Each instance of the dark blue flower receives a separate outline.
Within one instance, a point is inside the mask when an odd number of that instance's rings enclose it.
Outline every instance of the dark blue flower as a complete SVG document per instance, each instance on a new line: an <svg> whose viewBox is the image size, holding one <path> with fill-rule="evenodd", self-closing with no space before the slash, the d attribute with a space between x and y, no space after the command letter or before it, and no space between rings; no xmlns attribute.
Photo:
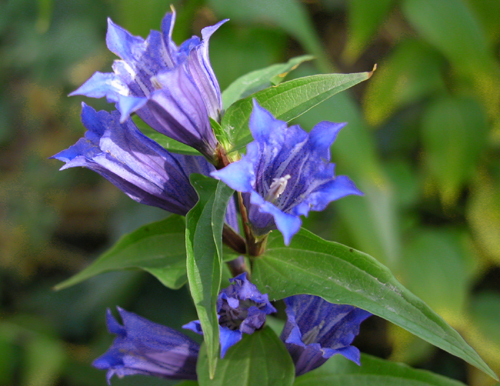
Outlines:
<svg viewBox="0 0 500 386"><path fill-rule="evenodd" d="M123 322L123 326L119 324L108 308L107 315L107 323L109 332L118 335L107 352L93 362L93 367L107 371L108 384L115 373L120 378L129 375L148 375L170 379L188 379L193 380L197 379L196 370L196 364L200 346L185 335L168 327L154 323L133 313L128 312L118 307L119 312Z"/></svg>
<svg viewBox="0 0 500 386"><path fill-rule="evenodd" d="M67 163L60 170L79 166L88 168L95 171L107 179L133 199L141 203L158 207L173 213L184 215L195 205L198 199L197 195L189 180L189 176L192 172L206 175L216 169L201 156L189 156L170 153L155 142L143 135L137 128L131 119L122 124L119 120L119 113L115 111L111 113L104 111L97 112L92 108L83 103L82 114L82 122L88 130L83 138L74 145L52 157Z"/></svg>
<svg viewBox="0 0 500 386"><path fill-rule="evenodd" d="M340 354L360 365L360 353L358 349L351 345L355 337L359 332L360 324L372 314L368 312L352 306L332 304L317 296L305 295L297 295L284 299L286 306L287 321L280 338L285 342L287 348L295 364L297 377L320 366L335 354Z"/></svg>
<svg viewBox="0 0 500 386"><path fill-rule="evenodd" d="M228 287L220 291L217 302L217 311L219 320L219 324L221 351L221 358L223 358L230 347L241 340L243 333L251 334L256 330L262 328L265 322L267 315L277 311L270 303L267 294L262 294L246 277L246 273L244 273L230 280L232 284ZM193 321L183 327L189 329L199 334L202 334L201 326L199 321Z"/></svg>
<svg viewBox="0 0 500 386"><path fill-rule="evenodd" d="M107 45L110 50L122 59L114 62L113 73L96 73L78 89L70 95L82 95L99 98L106 96L110 102L114 102L121 114L121 123L125 122L131 113L135 112L155 130L183 143L193 147L209 158L213 157L217 143L209 121L209 116L218 122L222 108L220 88L209 61L208 48L209 38L224 21L202 30L203 40L196 36L189 39L178 48L172 40L172 32L175 20L175 11L164 16L160 31L152 31L146 40L140 37L134 36L108 19Z"/></svg>
<svg viewBox="0 0 500 386"><path fill-rule="evenodd" d="M330 147L340 130L345 124L321 122L315 126L309 134L297 126L287 127L287 123L276 119L267 111L254 100L254 107L250 120L250 128L255 140L247 146L247 153L242 159L210 174L223 181L232 188L244 193L243 198L254 235L259 237L276 228L282 232L287 246L293 235L300 229L301 223L300 215L307 215L310 210L321 211L332 201L351 194L363 195L347 176L335 176L334 164L330 162Z"/></svg>

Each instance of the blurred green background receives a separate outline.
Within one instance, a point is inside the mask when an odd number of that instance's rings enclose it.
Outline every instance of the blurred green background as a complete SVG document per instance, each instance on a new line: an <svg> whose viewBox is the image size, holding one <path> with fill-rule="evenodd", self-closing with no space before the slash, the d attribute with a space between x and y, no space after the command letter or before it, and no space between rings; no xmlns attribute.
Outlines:
<svg viewBox="0 0 500 386"><path fill-rule="evenodd" d="M379 68L369 81L334 97L296 120L308 130L321 120L348 121L332 149L339 174L348 174L366 194L364 198L349 197L332 204L325 212L312 214L304 224L323 237L350 245L373 255L395 272L399 280L453 325L499 374L500 371L500 0L182 0L172 2L179 13L173 38L178 43L223 18L231 18L210 40L211 61L223 89L242 74L310 52L317 60L302 65L290 76L304 76L319 72L368 72L376 62ZM105 47L106 20L108 16L134 34L146 36L150 29L157 29L171 2L164 0L2 0L0 8L0 385L42 386L57 385L105 385L105 374L90 367L90 362L106 350L113 338L105 330L104 309L118 305L176 329L196 316L187 290L170 291L142 272L122 272L101 275L75 287L55 293L51 288L89 264L122 234L166 215L162 211L136 204L99 176L83 168L58 173L61 163L47 158L74 143L85 131L79 120L81 97L66 97L97 70L108 72L114 56ZM355 344L363 351L456 378L472 386L491 385L495 382L475 369L376 317L367 320ZM118 385L159 385L167 382L147 377L112 381ZM102 100L85 100L95 108L113 108Z"/></svg>

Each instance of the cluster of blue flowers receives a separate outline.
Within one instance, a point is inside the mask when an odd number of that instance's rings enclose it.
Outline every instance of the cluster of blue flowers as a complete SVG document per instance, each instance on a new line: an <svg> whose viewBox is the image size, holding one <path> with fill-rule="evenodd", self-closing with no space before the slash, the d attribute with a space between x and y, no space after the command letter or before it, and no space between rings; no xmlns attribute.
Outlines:
<svg viewBox="0 0 500 386"><path fill-rule="evenodd" d="M198 344L185 335L171 328L157 324L119 308L118 310L123 320L123 326L119 324L108 309L107 321L109 331L117 336L112 346L105 354L94 361L93 365L98 368L108 370L107 376L108 382L115 373L120 377L135 374L142 374L171 379L197 379L196 363L200 348ZM319 297L307 295L297 295L285 299L287 320L281 336L295 364L296 375L301 375L322 365L329 358L336 354L340 354L360 365L360 351L351 344L358 333L360 324L372 314L352 306L331 304ZM241 340L243 333L251 334L264 325L267 315L277 311L269 302L267 295L261 294L244 273L230 280L233 284L220 292L217 304L222 359L229 348ZM183 327L202 334L199 321L193 321Z"/></svg>
<svg viewBox="0 0 500 386"><path fill-rule="evenodd" d="M172 40L175 11L164 16L160 32L153 30L146 40L132 35L109 20L106 40L109 49L121 58L113 63L113 73L96 73L73 94L99 98L104 96L117 106L115 112L97 111L86 105L82 104L82 121L88 132L76 144L53 157L65 162L63 169L80 166L96 171L137 202L158 207L172 213L186 215L197 202L197 195L189 180L190 173L198 173L221 180L241 195L240 212L245 215L246 243L259 243L271 230L279 229L287 246L301 227L301 215L307 215L310 210L321 211L332 201L351 194L362 194L348 177L335 175L334 164L330 163L330 148L343 124L321 122L308 133L297 126L288 127L286 123L275 118L255 101L249 125L254 141L247 146L246 154L235 162L230 162L222 145L218 142L211 125L211 120L219 123L223 114L220 87L209 62L208 49L209 38L225 21L202 30L202 39L195 36L178 46ZM93 363L96 368L108 370L108 382L115 373L120 377L133 374L141 374L174 379L196 379L196 363L200 346L183 334L164 326L158 325L119 308L123 326L108 312L107 319L109 331L117 336L111 348ZM330 304L317 296L299 295L285 299L287 321L281 337L294 361L298 376L322 365L330 356L338 353L359 364L360 352L350 344L359 331L359 324L371 314L351 306ZM233 279L231 286L221 291L217 303L220 331L221 357L246 334L251 334L264 326L266 315L276 312L267 295L260 293L243 272ZM183 155L171 153L141 132L130 117L133 112L156 131L196 149L202 156ZM237 232L236 205L231 201L225 221ZM203 334L199 321L194 321L184 327Z"/></svg>

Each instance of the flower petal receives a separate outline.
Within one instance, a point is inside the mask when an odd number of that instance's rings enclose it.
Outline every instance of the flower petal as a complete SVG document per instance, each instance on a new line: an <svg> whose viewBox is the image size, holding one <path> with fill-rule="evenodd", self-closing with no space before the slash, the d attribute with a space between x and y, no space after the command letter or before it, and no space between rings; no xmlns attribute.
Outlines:
<svg viewBox="0 0 500 386"><path fill-rule="evenodd" d="M108 351L93 362L93 366L99 369L108 370L107 375L108 384L115 373L119 377L139 374L171 379L196 379L196 363L199 351L199 344L193 341L185 335L168 327L154 323L137 315L118 308L121 317L123 321L123 326L119 324L108 308L107 315L108 330L117 336Z"/></svg>

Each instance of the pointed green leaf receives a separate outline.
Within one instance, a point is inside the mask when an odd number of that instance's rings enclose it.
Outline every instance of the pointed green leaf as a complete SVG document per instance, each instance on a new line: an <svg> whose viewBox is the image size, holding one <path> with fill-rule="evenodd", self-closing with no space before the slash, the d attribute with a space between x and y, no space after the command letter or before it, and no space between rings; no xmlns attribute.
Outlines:
<svg viewBox="0 0 500 386"><path fill-rule="evenodd" d="M166 219L146 225L120 238L117 243L89 266L71 278L57 285L54 289L58 290L72 286L96 275L109 271L133 268L140 268L152 274L166 286L173 289L177 289L183 286L187 281L185 263L186 256L184 240L184 217L173 215Z"/></svg>
<svg viewBox="0 0 500 386"><path fill-rule="evenodd" d="M219 329L216 308L216 302L220 287L222 274L222 231L228 202L234 191L222 182L197 174L191 174L190 179L192 184L199 196L199 201L186 216L186 237L187 271L189 286L201 325L207 350L210 374L215 372L219 348Z"/></svg>
<svg viewBox="0 0 500 386"><path fill-rule="evenodd" d="M299 116L332 96L357 84L369 78L373 72L362 72L364 73L342 74L314 75L285 82L258 92L233 104L224 115L221 122L223 129L230 133L235 150L242 148L253 140L248 125L253 106L252 100L255 98L261 106L269 111L278 119L285 121L289 121Z"/></svg>
<svg viewBox="0 0 500 386"><path fill-rule="evenodd" d="M242 340L229 349L224 359L220 360L214 378L210 379L208 371L207 355L203 345L199 356L197 367L198 379L200 386L224 386L228 385L249 386L292 386L295 375L295 369L291 358L283 343L269 326L250 335L244 334Z"/></svg>
<svg viewBox="0 0 500 386"><path fill-rule="evenodd" d="M423 302L399 283L388 269L370 256L340 244L324 240L303 229L293 239L289 248L285 247L280 234L270 236L266 253L254 261L252 279L262 292L267 293L271 299L279 299L298 294L308 294L320 296L329 302L357 306L398 325L421 338L465 360L496 379L496 375L470 346L465 342L461 336Z"/></svg>
<svg viewBox="0 0 500 386"><path fill-rule="evenodd" d="M287 63L275 64L271 66L245 74L236 80L222 92L222 97L224 109L226 109L238 100L272 85L276 85L282 82L288 73L294 69L304 61L312 60L314 56L308 55L291 58Z"/></svg>
<svg viewBox="0 0 500 386"><path fill-rule="evenodd" d="M315 370L297 378L293 386L320 386L331 385L354 386L363 386L367 385L386 386L464 386L464 384L446 377L427 371L414 369L404 364L389 361L367 355L362 354L361 359L361 367L339 355L334 356L322 366Z"/></svg>

